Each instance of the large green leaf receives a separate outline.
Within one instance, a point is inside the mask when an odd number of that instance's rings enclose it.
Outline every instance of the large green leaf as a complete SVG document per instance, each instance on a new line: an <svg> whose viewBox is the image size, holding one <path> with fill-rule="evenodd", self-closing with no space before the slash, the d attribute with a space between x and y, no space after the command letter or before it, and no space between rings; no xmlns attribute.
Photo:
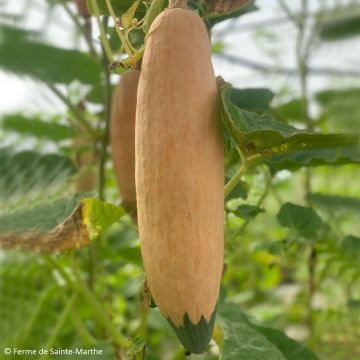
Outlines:
<svg viewBox="0 0 360 360"><path fill-rule="evenodd" d="M240 89L234 88L231 92L231 101L237 106L242 109L250 110L261 111L269 110L270 104L274 96L273 92L267 89L263 88L256 88Z"/></svg>
<svg viewBox="0 0 360 360"><path fill-rule="evenodd" d="M5 131L19 133L17 134L32 136L39 139L45 139L55 141L59 141L68 139L73 137L74 133L73 129L68 126L51 121L44 121L41 116L29 116L18 113L13 114L9 114L4 116L0 119L0 124L1 128Z"/></svg>
<svg viewBox="0 0 360 360"><path fill-rule="evenodd" d="M332 213L335 212L342 211L346 210L352 212L360 212L360 199L358 198L349 197L334 195L315 193L310 193L306 195L306 199L309 203Z"/></svg>
<svg viewBox="0 0 360 360"><path fill-rule="evenodd" d="M306 105L304 101L296 98L291 100L286 103L282 104L275 109L275 112L277 116L285 120L290 120L304 122L306 115L305 108L306 110Z"/></svg>
<svg viewBox="0 0 360 360"><path fill-rule="evenodd" d="M84 198L83 195L79 194L67 198L63 198L51 201L47 201L32 207L28 207L11 212L0 214L0 246L9 249L18 249L32 251L38 251L46 253L57 252L71 249L75 249L88 244L92 238L94 238L120 218L124 213L123 209L97 199L91 198Z"/></svg>
<svg viewBox="0 0 360 360"><path fill-rule="evenodd" d="M352 235L347 235L343 240L341 246L343 250L351 256L360 257L360 238Z"/></svg>
<svg viewBox="0 0 360 360"><path fill-rule="evenodd" d="M319 35L322 40L327 41L334 41L341 40L360 35L360 15L354 14L345 18L327 21L323 23L320 23L319 28Z"/></svg>
<svg viewBox="0 0 360 360"><path fill-rule="evenodd" d="M134 0L110 0L112 6L116 15L116 16L120 17L122 15L127 12L127 10L131 7L134 2ZM105 0L96 0L99 10L101 15L109 15L109 13L106 2ZM137 9L135 16L141 17L145 14L146 10L145 6L141 4ZM96 15L92 5L92 0L87 0L88 9L92 15Z"/></svg>
<svg viewBox="0 0 360 360"><path fill-rule="evenodd" d="M95 85L99 83L101 70L100 66L92 59L90 55L76 50L70 50L49 45L40 42L38 34L16 28L0 25L0 68L18 75L26 75L50 83L62 83L67 84L75 80L77 80L85 84Z"/></svg>
<svg viewBox="0 0 360 360"><path fill-rule="evenodd" d="M360 113L360 105L359 101L360 95L360 88L354 87L336 90L325 90L315 94L315 99L321 108L321 118L326 119L326 125L329 126L336 131L353 131L358 128Z"/></svg>
<svg viewBox="0 0 360 360"><path fill-rule="evenodd" d="M239 344L240 348L240 355L243 346L249 345L252 341L261 340L265 343L265 345L260 345L260 348L254 347L254 353L250 356L256 356L257 354L261 354L264 346L271 352L272 356L278 357L279 353L274 350L274 346L280 353L282 359L291 360L317 360L317 357L304 346L285 335L282 331L260 325L249 320L247 316L243 313L238 305L229 303L221 303L218 312L219 317L227 321L227 323L235 323L243 325L243 327L235 329L233 326L232 330L239 331L234 335L243 336L241 332L242 332L249 337L249 342L244 344ZM230 333L230 338L226 339L229 328L225 328L225 343L231 341L232 337ZM235 338L231 347L233 348L237 342ZM266 355L259 359L269 359ZM249 333L249 328L256 332ZM243 358L251 360L254 357ZM258 335L262 336L260 339Z"/></svg>
<svg viewBox="0 0 360 360"><path fill-rule="evenodd" d="M295 169L302 166L335 165L350 163L360 163L360 134L324 134L299 130L287 123L278 121L268 114L261 115L241 109L232 103L231 98L232 87L226 84L220 87L222 104L222 116L227 131L225 135L230 138L241 151L249 164L255 164L264 161L274 169Z"/></svg>
<svg viewBox="0 0 360 360"><path fill-rule="evenodd" d="M281 208L277 216L278 219L281 225L284 227L295 229L300 235L307 239L312 239L316 238L322 225L322 220L316 212L312 208L301 206L295 204L289 203L285 203Z"/></svg>
<svg viewBox="0 0 360 360"><path fill-rule="evenodd" d="M68 157L57 154L42 154L32 151L27 151L15 152L8 148L0 148L0 210L4 208L7 209L13 205L26 202L32 202L36 199L40 198L57 191L67 183L72 176L77 172L74 164Z"/></svg>
<svg viewBox="0 0 360 360"><path fill-rule="evenodd" d="M251 327L243 323L228 321L221 322L224 335L224 341L222 359L225 360L261 360L265 359L270 360L286 360L279 350L261 334Z"/></svg>

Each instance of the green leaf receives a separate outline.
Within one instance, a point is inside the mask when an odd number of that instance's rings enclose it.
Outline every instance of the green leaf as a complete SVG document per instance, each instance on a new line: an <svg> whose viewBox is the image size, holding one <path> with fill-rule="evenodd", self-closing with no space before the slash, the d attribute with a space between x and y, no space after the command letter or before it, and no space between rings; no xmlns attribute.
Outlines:
<svg viewBox="0 0 360 360"><path fill-rule="evenodd" d="M319 28L319 37L324 41L335 41L347 39L356 36L360 36L360 15L351 15L345 18L326 21L327 22L320 23Z"/></svg>
<svg viewBox="0 0 360 360"><path fill-rule="evenodd" d="M136 337L132 339L131 340L131 347L128 352L129 355L135 354L141 352L143 348L146 344L146 339L141 337Z"/></svg>
<svg viewBox="0 0 360 360"><path fill-rule="evenodd" d="M346 102L347 99L351 98L355 99L354 100L359 98L360 94L360 88L354 87L350 87L352 88L348 88L339 90L330 89L332 90L324 90L316 93L315 95L315 99L322 107L326 107L330 105L336 101L339 102Z"/></svg>
<svg viewBox="0 0 360 360"><path fill-rule="evenodd" d="M251 327L243 323L228 321L222 321L221 323L224 336L223 354L222 359L227 360L286 360L279 350L261 334Z"/></svg>
<svg viewBox="0 0 360 360"><path fill-rule="evenodd" d="M134 0L120 0L122 1L115 0L111 0L111 4L117 17L120 17L127 12L134 2ZM110 15L108 10L107 5L105 0L96 0L100 13L100 15ZM146 11L146 9L144 5L137 7L135 14L135 18L136 17L142 18ZM92 5L92 0L87 0L87 4L89 11L92 15L96 15Z"/></svg>
<svg viewBox="0 0 360 360"><path fill-rule="evenodd" d="M228 83L220 87L222 103L222 116L226 129L225 137L230 137L232 141L240 150L250 165L265 162L275 170L286 169L295 169L303 166L336 165L351 163L360 163L360 134L325 134L301 131L286 123L275 120L271 115L267 114L260 115L255 113L240 109L231 102L231 94L232 88Z"/></svg>
<svg viewBox="0 0 360 360"><path fill-rule="evenodd" d="M311 208L301 206L290 203L285 203L281 208L277 216L278 219L281 225L284 227L295 229L300 235L307 239L312 239L316 238L320 229L322 225L322 220L316 212Z"/></svg>
<svg viewBox="0 0 360 360"><path fill-rule="evenodd" d="M69 139L73 137L74 133L73 129L65 125L59 124L54 122L44 121L41 116L28 116L18 113L3 116L0 121L1 127L4 131L13 132L24 135L32 136L39 139L45 139L55 141L59 141Z"/></svg>
<svg viewBox="0 0 360 360"><path fill-rule="evenodd" d="M98 199L92 198L83 198L81 202L84 206L83 211L83 222L87 225L91 238L95 238L100 233L108 228L119 219L124 215L124 210L121 208Z"/></svg>
<svg viewBox="0 0 360 360"><path fill-rule="evenodd" d="M360 212L360 199L358 198L349 197L332 195L316 193L310 193L306 195L306 200L311 204L319 207L330 212L336 212L340 210L345 210L353 212Z"/></svg>
<svg viewBox="0 0 360 360"><path fill-rule="evenodd" d="M248 191L248 189L247 184L244 183L240 181L228 195L226 198L226 201L239 198L246 199ZM227 178L225 184L231 179Z"/></svg>
<svg viewBox="0 0 360 360"><path fill-rule="evenodd" d="M231 92L230 99L235 105L242 109L258 111L262 111L269 110L271 102L274 96L273 92L267 89L263 88L258 88L238 89L234 88Z"/></svg>
<svg viewBox="0 0 360 360"><path fill-rule="evenodd" d="M246 220L250 220L257 216L260 213L264 212L264 210L256 206L249 205L243 204L244 205L239 205L234 212L237 216Z"/></svg>
<svg viewBox="0 0 360 360"><path fill-rule="evenodd" d="M138 265L142 265L142 261L141 252L139 247L124 247L126 248L122 248L119 253L119 256L125 260L129 263L135 264Z"/></svg>
<svg viewBox="0 0 360 360"><path fill-rule="evenodd" d="M341 246L343 250L347 253L351 255L359 256L360 254L360 238L352 235L347 235L343 240Z"/></svg>
<svg viewBox="0 0 360 360"><path fill-rule="evenodd" d="M37 35L28 31L2 25L0 27L0 68L18 75L26 75L50 83L59 83L68 84L76 80L85 84L96 85L101 81L101 67L93 60L89 54L83 53L76 50L69 50L41 43Z"/></svg>
<svg viewBox="0 0 360 360"><path fill-rule="evenodd" d="M226 43L224 41L218 40L220 41L213 41L211 44L211 50L212 54L219 54L223 53L226 48Z"/></svg>
<svg viewBox="0 0 360 360"><path fill-rule="evenodd" d="M292 99L292 100L279 106L275 109L275 113L285 120L290 120L304 122L305 117L306 119L306 115L305 108L306 110L306 105L304 101L300 99Z"/></svg>
<svg viewBox="0 0 360 360"><path fill-rule="evenodd" d="M289 360L316 360L319 359L304 346L285 335L282 331L257 324L249 320L247 316L243 313L238 305L230 303L223 303L219 308L219 316L228 321L239 323L250 327L263 336L280 351L284 359ZM266 355L263 359L267 359Z"/></svg>
<svg viewBox="0 0 360 360"><path fill-rule="evenodd" d="M80 193L67 198L58 199L44 202L35 206L17 210L12 212L0 214L0 246L7 249L18 249L30 251L37 251L47 253L58 252L77 248L88 245L90 241L104 231L124 214L123 209L97 199L89 198L85 198Z"/></svg>
<svg viewBox="0 0 360 360"><path fill-rule="evenodd" d="M0 148L0 210L3 208L7 209L13 205L27 201L32 202L38 198L57 191L67 183L72 176L77 172L74 163L66 156L55 154L42 154L31 151L14 152L9 148Z"/></svg>
<svg viewBox="0 0 360 360"><path fill-rule="evenodd" d="M326 120L326 124L337 131L353 131L358 128L358 126L360 115L360 105L359 101L360 95L360 88L353 87L339 90L325 90L315 94L315 99L321 108L321 118Z"/></svg>

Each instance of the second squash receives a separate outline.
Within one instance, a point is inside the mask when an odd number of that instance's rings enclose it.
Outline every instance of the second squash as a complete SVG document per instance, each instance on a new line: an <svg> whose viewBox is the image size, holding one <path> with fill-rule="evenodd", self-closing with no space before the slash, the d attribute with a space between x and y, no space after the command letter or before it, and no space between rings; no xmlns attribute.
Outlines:
<svg viewBox="0 0 360 360"><path fill-rule="evenodd" d="M130 70L122 76L113 94L112 101L110 129L110 136L111 150L115 173L118 186L123 201L123 205L131 215L136 222L136 200L135 177L135 128L136 100L140 71L136 70Z"/></svg>

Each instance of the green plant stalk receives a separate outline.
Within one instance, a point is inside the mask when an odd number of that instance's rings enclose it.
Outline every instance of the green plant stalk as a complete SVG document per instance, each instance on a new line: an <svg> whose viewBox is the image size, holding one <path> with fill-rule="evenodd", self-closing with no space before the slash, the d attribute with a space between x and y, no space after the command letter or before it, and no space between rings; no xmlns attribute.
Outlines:
<svg viewBox="0 0 360 360"><path fill-rule="evenodd" d="M108 317L99 301L90 290L82 280L81 280L77 276L77 280L81 294L92 307L93 310L97 317L98 321L102 324L109 334L114 342L121 347L126 348L130 348L131 342L126 338L119 333L114 325Z"/></svg>
<svg viewBox="0 0 360 360"><path fill-rule="evenodd" d="M129 67L133 67L137 62L141 60L144 54L145 48L143 45L142 47L133 54L132 58L129 58L123 61L117 62L115 62L115 69L117 64L121 66L126 68Z"/></svg>
<svg viewBox="0 0 360 360"><path fill-rule="evenodd" d="M298 30L298 34L296 42L296 55L298 67L298 71L300 80L300 88L301 98L304 104L304 110L306 124L308 130L313 130L314 127L314 123L309 114L308 101L308 83L307 79L308 71L308 61L310 53L310 48L309 44L313 41L313 37L309 37L307 45L305 39L307 18L308 16L308 0L301 0L301 16L297 18L293 16L290 10L287 6L284 0L278 0L281 6L297 28ZM314 318L312 306L312 302L316 289L317 250L314 244L309 244L309 254L307 266L308 270L308 279L307 290L308 294L307 299L307 306L308 312L306 321L309 329L310 337L309 345L313 348L314 322ZM311 180L312 174L311 170L307 168L306 170L304 184L304 192L307 193L311 192Z"/></svg>
<svg viewBox="0 0 360 360"><path fill-rule="evenodd" d="M60 0L60 2L66 12L73 21L78 29L80 31L84 38L88 46L91 53L97 61L98 59L97 54L95 50L90 37L88 37L85 29L82 25L79 20L79 17L74 14L69 8L67 4L64 0Z"/></svg>
<svg viewBox="0 0 360 360"><path fill-rule="evenodd" d="M124 35L120 29L117 23L117 17L111 4L110 0L105 0L109 12L115 24L115 29L120 39L121 43L129 57L131 58L133 57L133 53L131 49L129 47L127 43ZM93 1L95 0L91 0Z"/></svg>
<svg viewBox="0 0 360 360"><path fill-rule="evenodd" d="M113 56L110 44L108 39L107 38L106 32L102 23L100 19L100 13L96 0L91 0L91 4L93 8L95 15L95 16L100 33L100 39L105 53L110 63L114 62L113 61Z"/></svg>
<svg viewBox="0 0 360 360"><path fill-rule="evenodd" d="M74 273L76 281L75 283L70 277L54 259L50 256L44 256L45 260L58 272L68 286L68 287L82 296L89 304L93 308L93 313L97 321L104 327L111 337L114 343L121 347L126 348L130 348L131 342L126 338L119 333L114 325L108 317L100 302L83 281L78 274Z"/></svg>
<svg viewBox="0 0 360 360"><path fill-rule="evenodd" d="M49 339L44 347L45 349L49 349L53 346L63 327L67 318L68 318L77 298L77 294L74 293L67 302L67 303L56 324ZM44 355L40 357L40 359L49 358L49 353L48 355Z"/></svg>
<svg viewBox="0 0 360 360"><path fill-rule="evenodd" d="M82 341L85 346L91 346L96 344L97 342L96 340L89 331L84 324L80 318L77 312L73 306L72 310L71 317L75 328Z"/></svg>
<svg viewBox="0 0 360 360"><path fill-rule="evenodd" d="M93 139L95 139L98 137L97 134L80 111L68 100L61 92L53 84L49 83L44 83L49 87L52 92L67 106L76 119Z"/></svg>
<svg viewBox="0 0 360 360"><path fill-rule="evenodd" d="M225 198L229 195L239 182L240 181L242 176L246 173L247 169L247 165L246 161L243 161L242 164L238 170L234 175L228 182L225 186L225 188L224 192Z"/></svg>
<svg viewBox="0 0 360 360"><path fill-rule="evenodd" d="M137 336L144 338L146 337L147 333L147 323L149 312L149 308L142 304L141 308L140 319L140 323L139 327L137 331Z"/></svg>
<svg viewBox="0 0 360 360"><path fill-rule="evenodd" d="M105 71L105 79L103 99L103 103L105 124L104 133L102 137L101 145L101 149L99 169L99 186L98 191L100 200L105 200L106 171L105 170L106 161L108 153L107 150L109 141L110 125L111 101L111 84L109 71ZM109 63L104 52L103 57L103 65L104 69L108 69Z"/></svg>
<svg viewBox="0 0 360 360"><path fill-rule="evenodd" d="M270 176L268 176L264 191L260 198L255 205L256 207L260 207L263 202L267 196L271 185L272 177ZM234 239L235 240L237 236L239 236L246 228L249 224L251 220L246 220L239 229L237 229L228 242L230 245Z"/></svg>
<svg viewBox="0 0 360 360"><path fill-rule="evenodd" d="M35 324L40 312L44 306L45 303L51 293L53 289L53 287L49 287L48 289L41 294L39 301L38 301L36 306L33 310L30 320L27 323L24 330L20 333L21 335L21 339L19 339L15 342L18 343L23 339L28 337L31 332L32 329Z"/></svg>
<svg viewBox="0 0 360 360"><path fill-rule="evenodd" d="M100 157L98 167L98 195L100 200L105 200L106 194L105 195L106 177L106 164L108 153L107 151L109 138L110 113L111 109L111 86L110 75L108 70L109 62L106 56L105 50L102 46L102 60L104 72L103 97L103 118L101 117L97 128L101 129L103 119L105 123L105 128L99 145L100 149ZM94 287L97 271L98 260L98 253L101 237L99 237L89 245L89 285L91 289ZM108 22L108 18L106 15L103 19L103 26L106 30Z"/></svg>
<svg viewBox="0 0 360 360"><path fill-rule="evenodd" d="M165 4L165 0L153 0L146 15L143 27L144 33L147 34L149 30L152 23L155 19L160 13Z"/></svg>

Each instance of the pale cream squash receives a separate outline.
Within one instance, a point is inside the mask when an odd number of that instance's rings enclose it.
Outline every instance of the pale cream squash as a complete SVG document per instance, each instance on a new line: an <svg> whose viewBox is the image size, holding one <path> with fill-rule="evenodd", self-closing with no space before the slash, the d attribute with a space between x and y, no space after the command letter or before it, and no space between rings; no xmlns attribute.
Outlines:
<svg viewBox="0 0 360 360"><path fill-rule="evenodd" d="M166 10L156 18L151 27L147 37L138 91L136 121L136 184L139 230L145 271L150 291L162 313L167 317L187 349L193 352L201 352L210 340L223 266L224 167L223 144L220 128L217 87L210 54L211 48L207 31L200 17L193 11L175 8Z"/></svg>

